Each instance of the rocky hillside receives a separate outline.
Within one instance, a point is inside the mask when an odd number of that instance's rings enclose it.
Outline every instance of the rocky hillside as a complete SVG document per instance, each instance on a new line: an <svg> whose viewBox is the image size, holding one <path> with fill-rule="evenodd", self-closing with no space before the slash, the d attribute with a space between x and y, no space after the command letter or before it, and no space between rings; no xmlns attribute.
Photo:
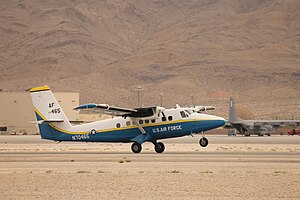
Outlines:
<svg viewBox="0 0 300 200"><path fill-rule="evenodd" d="M134 88L140 85L143 90L141 95L143 105L159 104L162 92L164 106L169 107L178 103L184 105L192 105L192 95L196 104L211 104L218 107L216 113L226 117L229 97L234 96L237 102L252 109L256 118L288 118L300 116L300 2L296 0L191 0L186 1L176 0L156 0L150 1L128 0L93 0L89 1L73 0L34 1L30 0L12 0L1 2L0 8L0 87L4 91L23 91L31 87L47 84L56 92L65 91L80 92L82 103L92 102L107 103L122 106L137 106Z"/></svg>

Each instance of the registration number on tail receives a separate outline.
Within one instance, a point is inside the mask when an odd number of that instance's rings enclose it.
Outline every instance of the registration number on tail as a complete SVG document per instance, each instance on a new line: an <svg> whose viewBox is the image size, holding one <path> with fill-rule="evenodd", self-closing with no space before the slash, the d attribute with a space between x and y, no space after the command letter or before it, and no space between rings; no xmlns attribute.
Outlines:
<svg viewBox="0 0 300 200"><path fill-rule="evenodd" d="M76 140L76 141L80 140L84 140L89 139L89 135L87 134L79 134L81 135L76 135L72 136L72 140Z"/></svg>

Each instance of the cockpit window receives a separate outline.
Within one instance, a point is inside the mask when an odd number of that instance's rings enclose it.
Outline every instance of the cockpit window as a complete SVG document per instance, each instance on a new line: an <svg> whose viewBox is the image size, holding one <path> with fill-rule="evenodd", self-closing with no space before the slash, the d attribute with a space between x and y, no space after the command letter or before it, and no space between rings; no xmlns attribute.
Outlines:
<svg viewBox="0 0 300 200"><path fill-rule="evenodd" d="M186 118L187 116L186 112L182 111L180 111L181 116L182 118Z"/></svg>

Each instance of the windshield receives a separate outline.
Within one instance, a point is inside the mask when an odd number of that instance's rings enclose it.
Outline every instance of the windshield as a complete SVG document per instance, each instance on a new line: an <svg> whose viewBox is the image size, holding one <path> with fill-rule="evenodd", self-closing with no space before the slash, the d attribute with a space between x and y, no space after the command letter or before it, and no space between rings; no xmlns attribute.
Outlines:
<svg viewBox="0 0 300 200"><path fill-rule="evenodd" d="M182 118L185 118L189 116L189 114L188 113L184 111L180 111L180 114Z"/></svg>
<svg viewBox="0 0 300 200"><path fill-rule="evenodd" d="M186 111L189 115L193 113L192 110L185 110L185 113Z"/></svg>

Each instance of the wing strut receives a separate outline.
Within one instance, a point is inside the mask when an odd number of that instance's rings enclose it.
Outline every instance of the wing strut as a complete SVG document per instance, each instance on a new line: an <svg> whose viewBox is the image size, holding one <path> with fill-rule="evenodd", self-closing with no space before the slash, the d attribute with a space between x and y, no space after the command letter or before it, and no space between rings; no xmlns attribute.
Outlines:
<svg viewBox="0 0 300 200"><path fill-rule="evenodd" d="M141 123L140 125L136 119L132 118L132 119L137 126L139 130L140 130L142 134L146 134L146 132L142 126L141 127Z"/></svg>

